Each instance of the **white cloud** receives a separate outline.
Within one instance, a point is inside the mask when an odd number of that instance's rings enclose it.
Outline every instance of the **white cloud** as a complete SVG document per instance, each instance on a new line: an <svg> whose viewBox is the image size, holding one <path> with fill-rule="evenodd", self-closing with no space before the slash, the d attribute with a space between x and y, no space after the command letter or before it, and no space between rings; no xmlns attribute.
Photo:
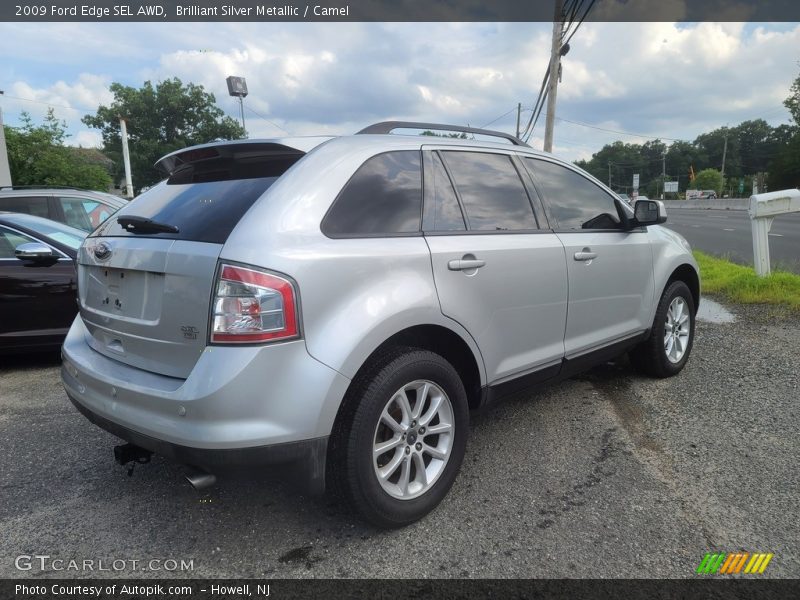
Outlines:
<svg viewBox="0 0 800 600"><path fill-rule="evenodd" d="M2 107L12 119L23 108L36 115L44 112L48 103L81 110L56 108L56 114L70 123L73 143L90 143L90 133L79 123L79 117L111 99L106 87L112 80L139 87L146 78L156 81L174 77L204 85L230 115L238 118L238 103L227 95L225 76L246 76L250 94L245 100L247 127L251 136L284 135L282 128L294 134L332 134L352 132L371 122L390 118L450 122L480 126L512 111L491 126L513 132L516 102L532 106L548 62L551 25L544 23L421 23L275 24L214 23L125 25L81 23L41 25L34 37L22 26L0 23L0 54L11 58L0 65L0 77L8 83ZM692 138L704 131L764 115L775 125L787 118L780 105L797 73L800 26L755 26L738 23L679 24L658 22L598 23L583 23L563 61L563 80L559 88L558 116L610 128L669 138ZM585 157L612 140L644 140L557 121L555 150L569 158ZM674 6L686 7L686 0L664 0ZM14 101L9 95L27 98L36 102ZM543 121L541 117L535 135L541 136ZM634 11L638 0L630 0L627 7Z"/></svg>

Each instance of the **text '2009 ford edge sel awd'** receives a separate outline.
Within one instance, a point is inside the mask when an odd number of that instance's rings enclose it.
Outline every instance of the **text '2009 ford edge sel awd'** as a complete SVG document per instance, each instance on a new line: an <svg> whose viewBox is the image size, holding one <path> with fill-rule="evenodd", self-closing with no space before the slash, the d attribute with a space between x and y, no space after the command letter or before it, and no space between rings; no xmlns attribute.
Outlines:
<svg viewBox="0 0 800 600"><path fill-rule="evenodd" d="M326 485L373 523L389 527L411 523L433 509L446 495L460 468L467 440L469 411L523 387L568 376L628 351L634 368L658 378L678 374L690 356L699 292L698 268L683 237L660 226L667 219L661 202L641 201L632 210L605 186L581 170L501 133L427 124L390 122L374 125L354 136L221 142L180 150L158 161L170 177L131 202L89 236L79 251L79 313L63 346L63 381L71 401L90 420L127 441L121 462L157 453L210 472L233 465L292 464L320 491ZM389 134L400 127L457 130L501 136L500 142Z"/></svg>

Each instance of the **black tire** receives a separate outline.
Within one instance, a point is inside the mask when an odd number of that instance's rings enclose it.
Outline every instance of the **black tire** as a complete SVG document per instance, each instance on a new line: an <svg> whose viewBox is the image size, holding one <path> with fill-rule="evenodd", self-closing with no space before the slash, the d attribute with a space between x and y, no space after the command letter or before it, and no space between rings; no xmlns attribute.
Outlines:
<svg viewBox="0 0 800 600"><path fill-rule="evenodd" d="M695 332L695 306L693 297L687 285L682 281L674 281L665 289L659 302L650 335L647 339L629 352L629 359L634 368L639 372L652 377L663 378L674 376L683 369L691 353ZM688 310L689 336L683 356L675 363L668 358L665 346L665 329L667 321L667 313L672 302L678 297L682 298Z"/></svg>
<svg viewBox="0 0 800 600"><path fill-rule="evenodd" d="M466 448L469 414L465 388L456 370L444 358L430 351L407 347L391 349L374 360L360 370L349 389L331 435L327 465L327 487L331 493L374 525L384 528L402 527L420 519L435 508L448 493L459 471ZM420 380L431 381L449 397L453 420L450 453L439 475L421 495L408 499L395 498L383 488L378 480L373 462L373 447L376 441L376 428L386 405L396 392L408 384Z"/></svg>

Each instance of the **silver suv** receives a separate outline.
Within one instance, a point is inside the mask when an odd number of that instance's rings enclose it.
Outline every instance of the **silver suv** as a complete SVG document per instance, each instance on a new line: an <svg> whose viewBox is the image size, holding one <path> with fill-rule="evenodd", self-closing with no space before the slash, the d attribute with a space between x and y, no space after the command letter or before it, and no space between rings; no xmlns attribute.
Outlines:
<svg viewBox="0 0 800 600"><path fill-rule="evenodd" d="M63 346L63 383L72 402L90 420L130 443L115 448L119 462L144 461L154 452L194 467L193 480L209 481L214 472L237 465L287 464L320 491L326 486L373 523L389 528L419 520L445 497L459 470L467 441L469 411L524 387L569 376L627 352L636 370L661 378L681 372L691 352L699 293L698 269L685 239L660 225L667 217L660 201L644 201L631 208L600 182L579 169L501 133L432 124L391 122L374 125L353 136L221 142L180 150L158 161L170 177L124 207L89 236L79 252L79 313ZM389 135L398 128L435 129L506 138L493 142L425 136Z"/></svg>

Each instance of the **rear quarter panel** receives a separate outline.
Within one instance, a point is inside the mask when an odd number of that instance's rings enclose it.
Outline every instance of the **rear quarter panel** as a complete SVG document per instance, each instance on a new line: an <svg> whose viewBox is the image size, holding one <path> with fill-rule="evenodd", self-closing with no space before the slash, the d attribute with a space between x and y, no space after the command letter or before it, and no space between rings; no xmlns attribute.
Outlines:
<svg viewBox="0 0 800 600"><path fill-rule="evenodd" d="M368 142L369 136L355 136L356 140L333 140L317 148L287 171L244 216L223 247L220 258L267 268L289 275L298 283L301 311L301 326L309 353L315 358L349 378L353 377L372 352L391 336L409 327L420 325L441 325L455 332L469 345L479 366L482 384L486 381L483 361L474 340L460 325L442 314L432 272L429 249L423 236L339 239L328 238L320 230L321 221L341 189L361 164L370 157L386 151L420 149L420 143L404 140L400 135L392 144Z"/></svg>

